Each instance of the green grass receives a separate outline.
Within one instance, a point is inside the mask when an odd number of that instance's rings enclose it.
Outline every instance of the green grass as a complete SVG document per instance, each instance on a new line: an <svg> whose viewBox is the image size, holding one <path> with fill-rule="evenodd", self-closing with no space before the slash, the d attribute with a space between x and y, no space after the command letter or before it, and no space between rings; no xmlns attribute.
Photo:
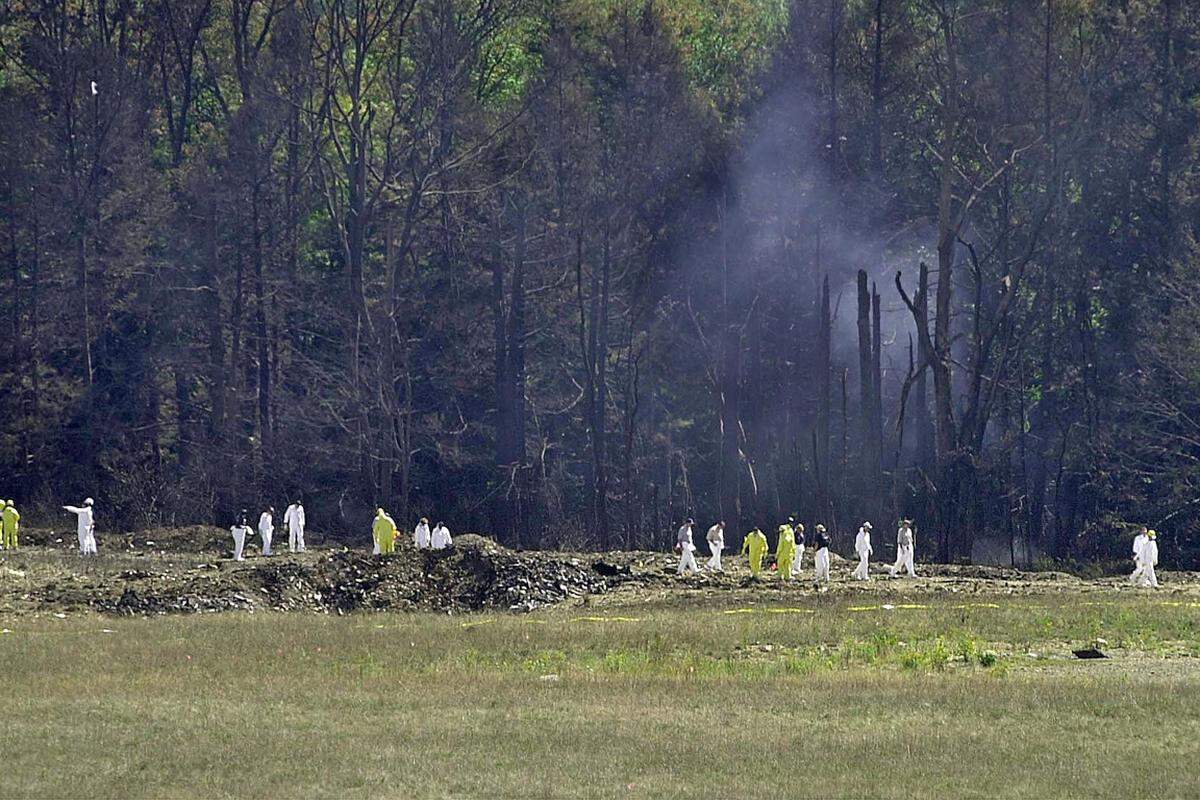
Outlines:
<svg viewBox="0 0 1200 800"><path fill-rule="evenodd" d="M818 600L804 608L651 605L588 611L562 609L528 616L365 615L348 617L266 614L116 620L98 617L18 617L0 623L0 703L3 719L0 797L883 797L1194 797L1200 766L1191 756L1200 737L1200 660L1195 659L1200 607L1139 599L1118 604L1067 597L1053 603L989 598L921 602L931 608L871 608ZM1069 648L1104 637L1117 657L1101 664L1069 660Z"/></svg>

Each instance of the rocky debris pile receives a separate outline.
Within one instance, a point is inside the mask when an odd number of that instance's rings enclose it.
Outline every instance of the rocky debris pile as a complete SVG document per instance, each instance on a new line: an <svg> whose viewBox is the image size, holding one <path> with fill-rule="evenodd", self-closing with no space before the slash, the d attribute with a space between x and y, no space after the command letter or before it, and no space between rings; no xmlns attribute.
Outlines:
<svg viewBox="0 0 1200 800"><path fill-rule="evenodd" d="M92 561L68 562L80 571L58 571L24 579L20 588L14 582L0 583L0 609L94 611L120 615L147 615L265 609L327 613L346 613L361 610L433 610L452 613L485 610L527 611L607 591L622 585L667 579L660 554L652 555L648 569L639 569L631 554L605 556L511 551L481 536L462 535L445 551L418 551L402 540L395 556L384 558L348 549L238 561L155 557L132 560L137 551ZM199 545L217 529L197 529L180 538ZM64 562L56 560L42 566L60 568Z"/></svg>
<svg viewBox="0 0 1200 800"><path fill-rule="evenodd" d="M314 564L283 561L239 569L236 576L250 585L248 593L270 608L286 610L307 609L342 613L362 609L436 610L440 611L529 610L608 590L631 575L619 567L598 571L593 560L551 553L515 553L477 535L460 535L452 548L444 551L418 551L402 543L394 557L383 559L359 551L339 550L323 556Z"/></svg>

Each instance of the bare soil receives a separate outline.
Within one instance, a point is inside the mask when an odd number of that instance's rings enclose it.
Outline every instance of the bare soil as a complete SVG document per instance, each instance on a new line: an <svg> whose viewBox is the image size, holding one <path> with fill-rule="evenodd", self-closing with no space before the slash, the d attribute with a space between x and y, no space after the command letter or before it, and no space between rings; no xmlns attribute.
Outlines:
<svg viewBox="0 0 1200 800"><path fill-rule="evenodd" d="M986 566L919 565L919 578L889 578L879 564L871 583L851 581L851 564L834 555L832 584L819 590L811 585L811 559L806 559L800 581L782 581L770 569L758 580L751 579L744 559L728 557L726 573L675 576L676 556L653 552L571 553L510 551L479 535L458 536L453 547L441 552L416 551L406 539L398 542L396 555L384 558L341 546L311 546L304 554L286 554L286 536L276 536L276 555L263 558L253 537L242 563L231 560L231 536L220 528L197 526L102 536L100 556L84 560L75 550L75 536L37 529L24 530L21 550L0 553L0 615L91 611L116 615L145 615L267 609L335 613L363 610L432 610L456 613L483 610L527 611L554 604L613 605L668 600L706 602L801 600L805 595L862 596L865 602L912 602L946 593L1042 595L1095 593L1098 599L1118 593L1146 593L1121 578L1083 579L1061 572L1030 572ZM1160 572L1159 598L1200 602L1200 573Z"/></svg>

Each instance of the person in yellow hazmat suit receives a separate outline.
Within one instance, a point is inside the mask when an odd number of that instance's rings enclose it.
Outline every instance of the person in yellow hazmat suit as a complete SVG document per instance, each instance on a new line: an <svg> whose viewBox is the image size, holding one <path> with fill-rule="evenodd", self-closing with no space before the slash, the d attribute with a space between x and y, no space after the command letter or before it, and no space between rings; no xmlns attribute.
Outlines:
<svg viewBox="0 0 1200 800"><path fill-rule="evenodd" d="M395 553L394 549L396 533L396 526L392 518L382 508L378 508L376 517L373 523L372 532L378 554L386 555Z"/></svg>
<svg viewBox="0 0 1200 800"><path fill-rule="evenodd" d="M752 577L757 578L762 568L762 561L769 548L765 535L756 527L745 537L741 553L749 555L749 561Z"/></svg>
<svg viewBox="0 0 1200 800"><path fill-rule="evenodd" d="M15 550L19 547L18 536L20 515L15 506L15 502L10 499L6 503L0 499L0 527L2 527L2 542L4 550Z"/></svg>
<svg viewBox="0 0 1200 800"><path fill-rule="evenodd" d="M796 552L796 546L793 527L789 524L779 525L778 531L779 535L776 553L777 570L782 580L792 580L792 567Z"/></svg>

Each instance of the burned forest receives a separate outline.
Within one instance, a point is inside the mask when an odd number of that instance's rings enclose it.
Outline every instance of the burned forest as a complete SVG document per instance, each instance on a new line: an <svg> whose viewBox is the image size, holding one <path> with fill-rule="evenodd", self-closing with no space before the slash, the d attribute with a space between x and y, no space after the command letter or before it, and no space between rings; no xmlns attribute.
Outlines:
<svg viewBox="0 0 1200 800"><path fill-rule="evenodd" d="M231 523L237 510L304 500L310 524L335 540L368 531L377 506L407 529L422 515L489 536L509 550L663 550L683 519L724 520L734 549L755 525L769 532L789 516L825 525L843 551L865 518L888 536L902 516L916 521L926 560L1022 565L1127 561L1131 525L1158 527L1164 562L1200 569L1200 3L1172 0L4 0L0 13L0 488L32 521L74 498L96 496L110 530Z"/></svg>

